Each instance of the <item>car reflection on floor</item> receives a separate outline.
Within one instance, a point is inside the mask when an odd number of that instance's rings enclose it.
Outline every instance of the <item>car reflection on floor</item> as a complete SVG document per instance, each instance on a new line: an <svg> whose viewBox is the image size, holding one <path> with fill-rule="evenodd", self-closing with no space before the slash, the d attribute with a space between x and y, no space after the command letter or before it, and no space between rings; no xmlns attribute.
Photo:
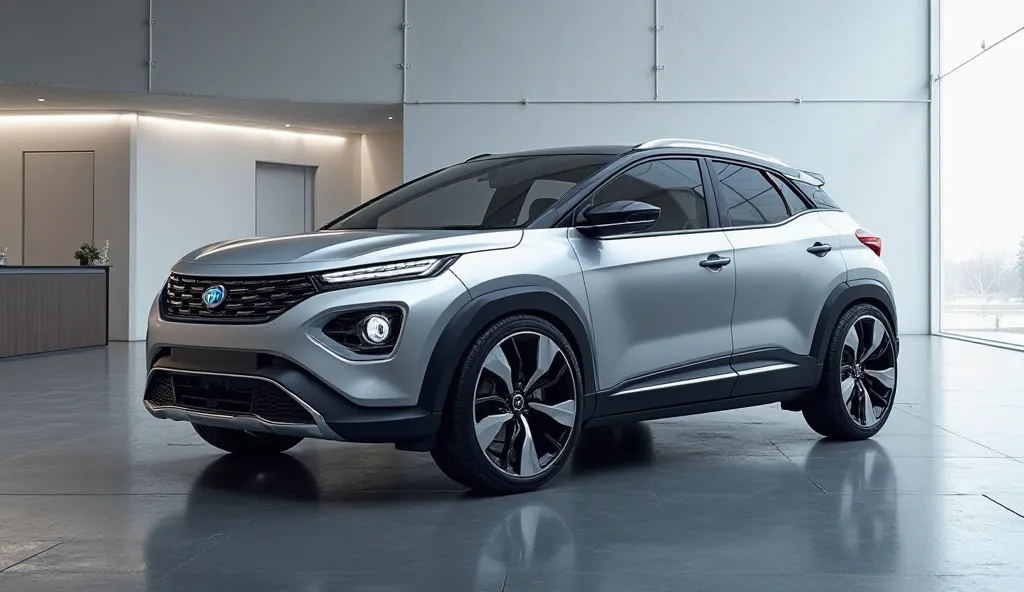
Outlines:
<svg viewBox="0 0 1024 592"><path fill-rule="evenodd" d="M298 454L258 458L227 454L210 463L194 482L183 514L160 519L148 535L146 553L148 571L156 580L173 570L217 571L238 589L324 590L364 583L396 589L500 590L509 573L541 574L544 587L562 590L627 589L635 555L644 554L645 569L660 561L670 570L698 570L713 558L767 557L778 571L807 571L814 563L833 573L856 572L869 564L879 575L898 571L899 537L893 466L883 447L874 441L838 445L823 440L814 445L803 464L790 463L785 470L801 475L820 462L842 472L842 491L819 495L795 494L781 502L749 496L673 496L654 492L643 481L616 496L584 489L568 491L556 486L519 497L487 498L459 492L369 492L340 496L321 492L321 480ZM650 424L586 430L572 462L573 479L655 463ZM181 559L171 552L181 540L209 539L209 548L183 567L168 564ZM600 574L592 581L579 579L583 573ZM724 506L728 519L710 509Z"/></svg>

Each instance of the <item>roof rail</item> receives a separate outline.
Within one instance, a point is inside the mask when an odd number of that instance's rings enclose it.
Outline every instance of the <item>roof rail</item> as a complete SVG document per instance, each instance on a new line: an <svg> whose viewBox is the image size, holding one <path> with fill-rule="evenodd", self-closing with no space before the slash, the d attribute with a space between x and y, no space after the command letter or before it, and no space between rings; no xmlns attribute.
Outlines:
<svg viewBox="0 0 1024 592"><path fill-rule="evenodd" d="M702 140L672 138L654 139L638 145L635 149L642 150L661 148L685 148L714 150L755 158L788 167L785 163L774 157L740 147Z"/></svg>
<svg viewBox="0 0 1024 592"><path fill-rule="evenodd" d="M483 153L471 157L465 160L467 161L464 162L469 162L475 160L493 155L489 153Z"/></svg>

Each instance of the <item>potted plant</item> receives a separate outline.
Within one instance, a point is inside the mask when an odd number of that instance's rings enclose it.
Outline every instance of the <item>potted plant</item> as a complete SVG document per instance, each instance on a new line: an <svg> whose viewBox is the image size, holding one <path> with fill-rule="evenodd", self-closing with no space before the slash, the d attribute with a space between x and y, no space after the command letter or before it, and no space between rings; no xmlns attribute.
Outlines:
<svg viewBox="0 0 1024 592"><path fill-rule="evenodd" d="M96 247L85 242L79 249L75 251L74 256L79 262L80 265L85 266L89 265L100 258L101 254Z"/></svg>

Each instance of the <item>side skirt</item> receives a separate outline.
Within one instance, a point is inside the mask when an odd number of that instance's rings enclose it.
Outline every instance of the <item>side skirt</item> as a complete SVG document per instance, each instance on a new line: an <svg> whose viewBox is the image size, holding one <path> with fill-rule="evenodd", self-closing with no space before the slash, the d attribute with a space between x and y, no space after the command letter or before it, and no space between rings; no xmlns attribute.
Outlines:
<svg viewBox="0 0 1024 592"><path fill-rule="evenodd" d="M603 421L607 418L651 415L660 418L764 404L757 401L764 397L766 403L783 402L786 409L799 408L801 396L813 390L818 372L817 361L814 357L796 354L779 348L768 348L735 353L730 357L712 358L695 362L682 367L667 369L629 380L613 388L594 395L596 409L591 421Z"/></svg>
<svg viewBox="0 0 1024 592"><path fill-rule="evenodd" d="M806 395L808 391L802 389L728 398L704 402L604 416L594 418L584 424L588 427L629 423L715 412L771 404L780 402L784 403L797 400Z"/></svg>

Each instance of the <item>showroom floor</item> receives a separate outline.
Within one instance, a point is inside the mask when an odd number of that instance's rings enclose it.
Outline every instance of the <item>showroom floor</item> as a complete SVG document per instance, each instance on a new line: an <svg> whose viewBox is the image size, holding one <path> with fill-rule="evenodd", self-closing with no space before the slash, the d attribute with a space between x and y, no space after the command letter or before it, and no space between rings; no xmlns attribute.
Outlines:
<svg viewBox="0 0 1024 592"><path fill-rule="evenodd" d="M463 493L434 468L428 455L398 452L391 447L304 443L291 454L255 462L225 456L201 442L188 425L151 419L139 403L144 377L141 345L115 344L108 349L0 362L0 589L4 591L234 590L252 592L268 590L620 591L664 590L909 591L1024 590L1024 354L942 338L904 337L897 408L879 438L861 443L820 442L797 414L767 407L587 432L569 470L541 492L505 498L476 498Z"/></svg>

